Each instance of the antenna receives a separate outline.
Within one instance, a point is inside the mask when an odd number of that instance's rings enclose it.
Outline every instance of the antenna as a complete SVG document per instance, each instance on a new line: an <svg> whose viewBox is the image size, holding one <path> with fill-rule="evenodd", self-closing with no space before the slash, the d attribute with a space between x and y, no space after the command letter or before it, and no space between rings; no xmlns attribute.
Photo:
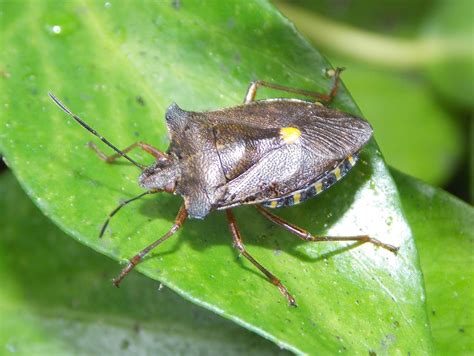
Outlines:
<svg viewBox="0 0 474 356"><path fill-rule="evenodd" d="M79 124L101 140L103 142L123 157L142 170L145 169L145 166L136 162L126 154L120 150L111 143L88 125L81 119L76 115L69 110L61 101L50 92L48 94L53 101L65 112L76 120Z"/></svg>

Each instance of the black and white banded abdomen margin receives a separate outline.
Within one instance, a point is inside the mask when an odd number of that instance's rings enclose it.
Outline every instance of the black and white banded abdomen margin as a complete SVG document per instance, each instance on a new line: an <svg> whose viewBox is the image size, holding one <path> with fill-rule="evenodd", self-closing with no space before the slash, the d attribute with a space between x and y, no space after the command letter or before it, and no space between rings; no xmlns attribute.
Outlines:
<svg viewBox="0 0 474 356"><path fill-rule="evenodd" d="M358 154L354 154L341 161L336 167L320 175L315 181L305 188L295 191L283 197L261 203L262 206L270 208L276 208L295 205L303 202L323 192L340 180L354 167L358 160Z"/></svg>

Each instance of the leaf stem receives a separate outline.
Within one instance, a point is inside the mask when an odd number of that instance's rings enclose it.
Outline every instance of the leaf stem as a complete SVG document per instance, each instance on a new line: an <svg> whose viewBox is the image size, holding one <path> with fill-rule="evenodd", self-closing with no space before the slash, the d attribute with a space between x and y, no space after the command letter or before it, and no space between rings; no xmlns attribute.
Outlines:
<svg viewBox="0 0 474 356"><path fill-rule="evenodd" d="M372 63L384 66L398 68L417 68L428 64L458 57L470 56L474 58L474 51L467 40L459 37L442 38L436 37L429 37L410 39L403 39L362 30L324 17L297 6L281 2L276 3L280 10L294 22L296 26L316 44L329 50L368 63Z"/></svg>

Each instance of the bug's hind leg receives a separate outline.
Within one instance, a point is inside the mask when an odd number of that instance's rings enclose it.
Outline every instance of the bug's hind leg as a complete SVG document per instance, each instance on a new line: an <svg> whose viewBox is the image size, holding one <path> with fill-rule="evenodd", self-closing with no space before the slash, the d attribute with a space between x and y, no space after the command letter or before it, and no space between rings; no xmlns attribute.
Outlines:
<svg viewBox="0 0 474 356"><path fill-rule="evenodd" d="M127 153L136 148L140 148L148 153L152 155L157 159L166 158L166 155L162 152L150 145L142 142L136 142L122 150L123 153ZM113 154L108 156L103 152L92 142L88 142L88 147L92 149L97 155L100 159L107 163L112 163L118 158L122 157L122 155L118 153Z"/></svg>
<svg viewBox="0 0 474 356"><path fill-rule="evenodd" d="M345 70L345 68L343 67L338 67L334 70L331 69L327 71L331 77L335 77L334 78L333 84L329 93L326 100L322 100L329 104L335 97L336 96L339 89L340 79L341 72Z"/></svg>
<svg viewBox="0 0 474 356"><path fill-rule="evenodd" d="M257 80L259 81L254 81L250 84L243 103L247 104L255 100L256 95L257 91L260 87L265 87L288 92L302 95L314 98L317 101L322 101L326 103L330 103L336 95L339 87L340 79L340 74L345 68L336 68L333 73L334 81L330 91L328 94L315 92L302 89L294 88L289 87L273 83Z"/></svg>
<svg viewBox="0 0 474 356"><path fill-rule="evenodd" d="M123 269L118 277L113 280L113 284L118 287L126 275L132 271L134 267L142 261L145 255L146 255L160 244L176 233L184 223L188 216L184 203L180 209L175 219L173 226L160 238L142 250L129 260L128 265Z"/></svg>
<svg viewBox="0 0 474 356"><path fill-rule="evenodd" d="M368 242L388 250L395 253L397 252L399 248L389 244L384 243L376 239L370 237L366 235L341 237L333 236L313 236L307 231L295 225L290 223L279 217L271 213L263 207L257 205L256 207L259 212L265 217L283 228L288 231L294 234L303 240L308 241L316 242L327 241L351 241L364 243Z"/></svg>
<svg viewBox="0 0 474 356"><path fill-rule="evenodd" d="M233 214L229 208L226 212L229 225L232 234L234 247L246 258L260 270L269 280L273 285L277 286L282 295L286 297L288 301L291 306L296 306L296 302L294 298L288 291L278 278L269 271L253 258L246 250L244 245Z"/></svg>

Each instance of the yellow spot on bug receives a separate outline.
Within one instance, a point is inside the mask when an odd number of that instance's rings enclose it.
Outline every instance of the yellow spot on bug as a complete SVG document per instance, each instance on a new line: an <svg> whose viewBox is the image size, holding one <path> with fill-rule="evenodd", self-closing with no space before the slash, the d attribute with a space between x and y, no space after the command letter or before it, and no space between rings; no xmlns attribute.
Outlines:
<svg viewBox="0 0 474 356"><path fill-rule="evenodd" d="M293 127L285 127L280 129L280 135L282 139L283 139L285 143L290 144L295 143L301 135L301 131L297 128Z"/></svg>
<svg viewBox="0 0 474 356"><path fill-rule="evenodd" d="M301 193L295 193L293 196L294 204L299 204L300 202L301 197Z"/></svg>
<svg viewBox="0 0 474 356"><path fill-rule="evenodd" d="M317 192L317 193L321 193L322 191L322 183L319 182L315 184L315 188Z"/></svg>
<svg viewBox="0 0 474 356"><path fill-rule="evenodd" d="M335 171L333 171L337 181L338 180L341 178L340 169L339 167L338 167L333 170Z"/></svg>
<svg viewBox="0 0 474 356"><path fill-rule="evenodd" d="M355 164L355 161L353 157L352 156L351 154L348 158L349 161L352 166L356 165Z"/></svg>
<svg viewBox="0 0 474 356"><path fill-rule="evenodd" d="M270 205L271 203L271 208L276 208L278 203L278 201L276 200L272 201L271 202Z"/></svg>

